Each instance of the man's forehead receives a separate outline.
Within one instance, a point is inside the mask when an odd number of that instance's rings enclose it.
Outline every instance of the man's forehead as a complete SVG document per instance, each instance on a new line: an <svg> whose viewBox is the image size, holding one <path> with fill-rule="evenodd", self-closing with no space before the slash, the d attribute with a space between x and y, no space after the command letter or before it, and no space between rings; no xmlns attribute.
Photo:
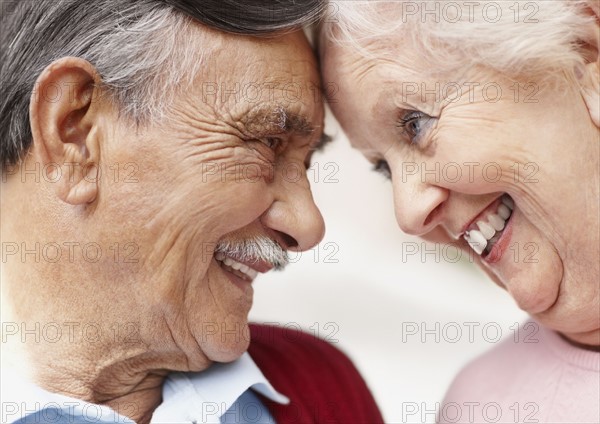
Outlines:
<svg viewBox="0 0 600 424"><path fill-rule="evenodd" d="M322 132L324 115L319 74L315 56L303 31L266 37L254 37L222 33L210 30L203 38L203 43L211 44L194 79L194 87L187 93L195 107L207 106L216 113L216 118L233 125L243 132L255 135L293 133L305 137L318 138Z"/></svg>
<svg viewBox="0 0 600 424"><path fill-rule="evenodd" d="M320 78L315 60L312 56L302 55L291 55L287 57L277 55L253 54L247 50L238 54L232 52L225 54L219 53L207 59L194 79L196 87L200 86L207 94L218 91L222 99L228 97L228 93L235 94L240 92L245 99L252 103L277 100L285 102L292 102L301 101L305 96L316 100L320 94L321 87Z"/></svg>
<svg viewBox="0 0 600 424"><path fill-rule="evenodd" d="M316 61L314 52L302 30L290 33L276 34L261 37L235 34L229 34L208 29L209 32L201 35L199 39L199 48L211 51L211 56L216 60L233 60L237 63L246 64L266 61L274 65L282 65L299 62L305 62L312 65Z"/></svg>
<svg viewBox="0 0 600 424"><path fill-rule="evenodd" d="M220 79L234 79L239 82L246 81L253 81L278 85L283 85L293 82L320 85L320 76L315 58L309 55L313 53L284 56L276 53L270 54L259 53L253 54L249 51L237 54L230 53L226 54L219 53L208 58L201 70L203 78Z"/></svg>

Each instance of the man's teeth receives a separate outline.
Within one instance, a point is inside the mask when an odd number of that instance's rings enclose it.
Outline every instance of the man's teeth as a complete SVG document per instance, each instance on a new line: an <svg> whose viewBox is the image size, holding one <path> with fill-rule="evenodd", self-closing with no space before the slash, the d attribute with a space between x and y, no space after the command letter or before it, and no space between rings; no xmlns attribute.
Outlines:
<svg viewBox="0 0 600 424"><path fill-rule="evenodd" d="M499 206L496 212L487 216L487 222L484 220L477 221L476 228L465 232L464 238L475 252L480 255L485 251L489 251L495 242L499 239L500 233L504 228L507 221L510 217L514 208L514 201L508 195L504 195L501 200L502 202Z"/></svg>
<svg viewBox="0 0 600 424"><path fill-rule="evenodd" d="M249 279L252 280L256 278L258 274L258 272L244 264L243 264L232 259L219 252L215 254L215 259L233 270L238 271Z"/></svg>

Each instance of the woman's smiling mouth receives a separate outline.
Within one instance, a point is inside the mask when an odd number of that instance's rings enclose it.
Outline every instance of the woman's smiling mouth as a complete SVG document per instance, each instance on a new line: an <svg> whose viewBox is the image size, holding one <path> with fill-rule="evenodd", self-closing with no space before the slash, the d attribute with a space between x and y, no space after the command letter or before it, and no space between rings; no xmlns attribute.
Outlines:
<svg viewBox="0 0 600 424"><path fill-rule="evenodd" d="M495 250L494 248L502 237L512 214L514 207L514 200L506 193L494 202L472 221L465 232L463 237L474 251L483 258L498 260L500 257L500 252L490 255Z"/></svg>

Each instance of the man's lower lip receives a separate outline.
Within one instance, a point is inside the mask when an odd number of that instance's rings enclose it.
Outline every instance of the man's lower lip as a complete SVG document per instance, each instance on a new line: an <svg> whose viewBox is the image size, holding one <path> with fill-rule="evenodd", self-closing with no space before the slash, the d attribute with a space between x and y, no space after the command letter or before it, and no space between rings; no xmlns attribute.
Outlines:
<svg viewBox="0 0 600 424"><path fill-rule="evenodd" d="M481 258L486 262L491 264L499 262L503 256L504 252L506 251L509 246L512 234L512 221L516 210L513 210L500 237L486 256Z"/></svg>

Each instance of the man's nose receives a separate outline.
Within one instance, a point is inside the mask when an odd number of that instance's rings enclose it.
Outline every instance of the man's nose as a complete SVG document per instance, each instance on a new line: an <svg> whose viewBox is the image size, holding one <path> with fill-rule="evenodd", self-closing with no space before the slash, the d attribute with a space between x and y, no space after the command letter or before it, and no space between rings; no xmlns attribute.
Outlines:
<svg viewBox="0 0 600 424"><path fill-rule="evenodd" d="M293 178L289 178L284 175L276 177L273 183L273 190L275 190L275 199L272 205L261 217L261 221L264 226L276 232L288 250L297 251L304 251L310 249L322 240L325 230L324 220L318 208L314 202L309 183L304 172Z"/></svg>
<svg viewBox="0 0 600 424"><path fill-rule="evenodd" d="M441 222L443 205L448 196L448 190L444 188L427 183L418 173L414 175L404 176L393 180L394 203L396 219L402 231L408 234L419 236L428 233Z"/></svg>

